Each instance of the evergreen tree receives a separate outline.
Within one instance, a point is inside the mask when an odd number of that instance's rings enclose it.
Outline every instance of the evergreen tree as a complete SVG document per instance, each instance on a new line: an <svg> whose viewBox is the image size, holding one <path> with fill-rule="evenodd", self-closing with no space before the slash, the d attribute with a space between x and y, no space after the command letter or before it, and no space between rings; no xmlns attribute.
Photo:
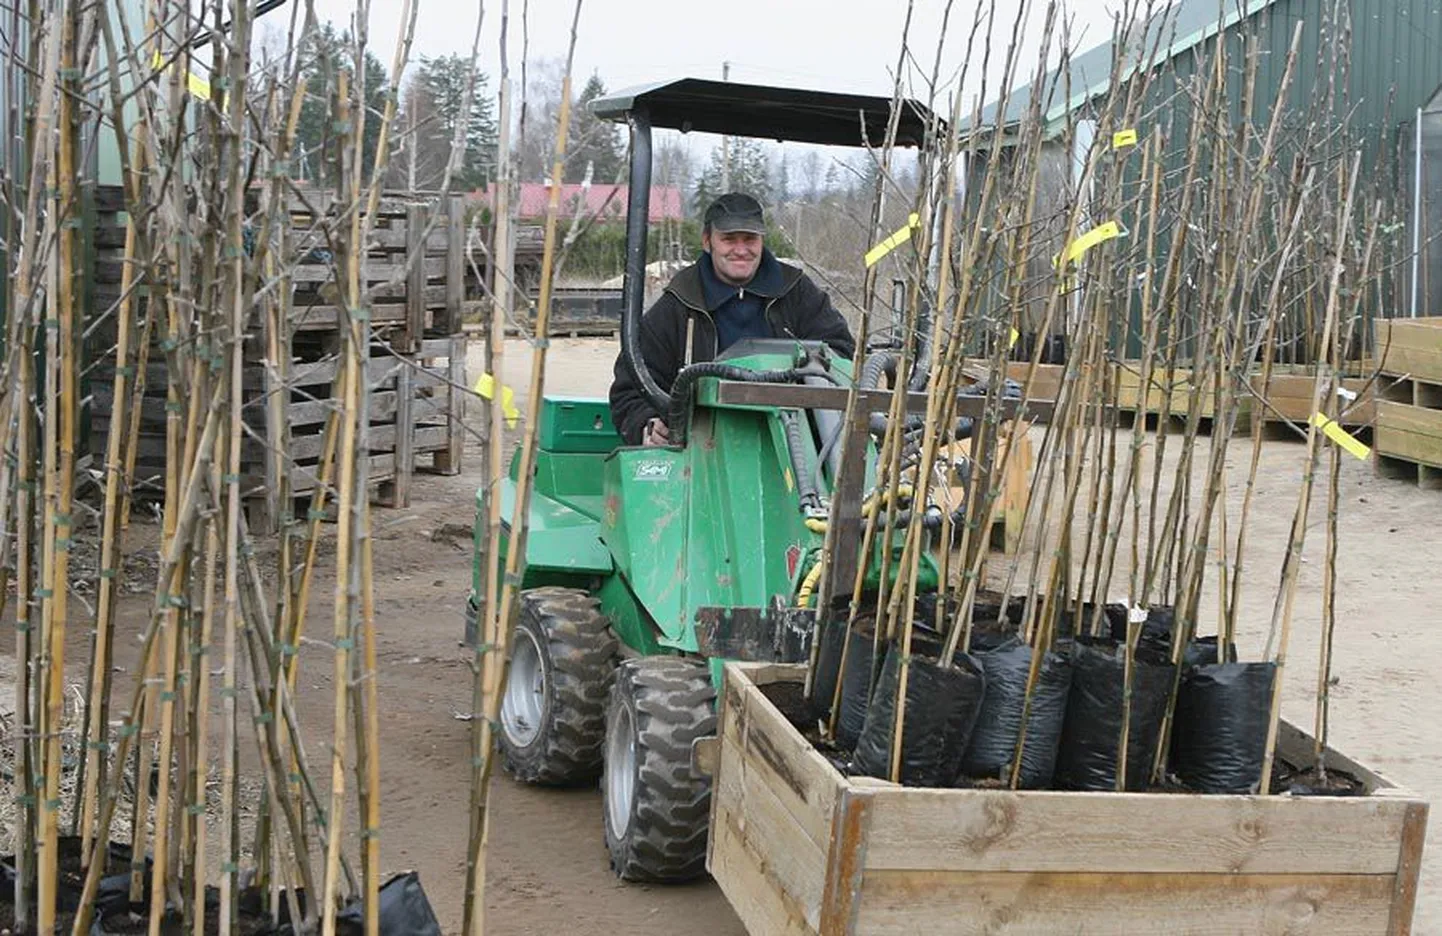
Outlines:
<svg viewBox="0 0 1442 936"><path fill-rule="evenodd" d="M350 87L355 95L353 42L348 34L338 33L331 23L323 23L315 30L301 50L301 70L307 81L305 99L298 122L295 152L299 165L293 173L322 186L332 185L335 179L336 133L334 128L335 96L339 74L343 71L351 76ZM373 170L380 133L380 123L388 93L389 80L384 65L368 49L365 55L363 92L366 110L362 169L367 178ZM354 119L358 116L353 101L352 112Z"/></svg>
<svg viewBox="0 0 1442 936"><path fill-rule="evenodd" d="M572 107L564 182L581 182L585 177L589 165L593 183L606 184L625 180L626 158L620 139L620 126L612 122L600 119L590 112L590 103L606 94L606 87L598 75L593 74L586 83L579 97Z"/></svg>
<svg viewBox="0 0 1442 936"><path fill-rule="evenodd" d="M742 138L732 138L729 148L730 152L729 188L731 192L739 192L751 195L765 206L771 202L773 193L768 153L760 141ZM700 215L715 198L722 194L723 148L717 145L712 151L710 163L698 181L693 201L696 213Z"/></svg>
<svg viewBox="0 0 1442 936"><path fill-rule="evenodd" d="M453 54L434 58L422 57L415 80L425 93L415 97L416 102L430 107L432 113L425 116L428 129L417 141L418 146L441 149L439 153L429 154L428 163L439 165L443 172L458 125L464 123L462 135L465 146L464 156L451 180L451 190L468 191L485 188L494 176L498 136L486 75L478 70L473 74L469 56ZM423 187L438 187L442 179L438 174ZM469 108L465 107L467 86L473 80Z"/></svg>

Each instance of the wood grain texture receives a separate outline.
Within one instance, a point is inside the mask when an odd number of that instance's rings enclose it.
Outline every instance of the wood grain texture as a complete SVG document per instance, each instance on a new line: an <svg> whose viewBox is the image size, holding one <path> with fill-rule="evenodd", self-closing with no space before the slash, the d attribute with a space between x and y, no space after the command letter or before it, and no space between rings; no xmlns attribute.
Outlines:
<svg viewBox="0 0 1442 936"><path fill-rule="evenodd" d="M721 756L728 766L717 773L712 795L718 799L717 810L728 814L735 834L752 855L758 871L775 884L812 928L818 927L826 873L826 854L808 835L798 820L783 803L778 791L772 788L773 778L758 774L734 746L723 743Z"/></svg>
<svg viewBox="0 0 1442 936"><path fill-rule="evenodd" d="M779 936L813 936L817 931L806 923L803 911L778 886L776 881L765 874L758 859L737 831L735 818L727 809L715 809L713 813L708 869L720 886L749 934L775 934Z"/></svg>
<svg viewBox="0 0 1442 936"><path fill-rule="evenodd" d="M819 932L829 935L855 932L863 898L861 892L872 818L871 813L874 797L868 793L848 790L842 794L836 805L828 851L828 860Z"/></svg>
<svg viewBox="0 0 1442 936"><path fill-rule="evenodd" d="M976 871L1388 874L1395 872L1407 802L1397 800L1230 796L904 789L879 797L874 806L873 833L868 845L867 868L889 870L916 867L917 855L925 855L925 868Z"/></svg>
<svg viewBox="0 0 1442 936"><path fill-rule="evenodd" d="M1409 803L1404 825L1391 905L1388 932L1389 936L1408 936L1412 930L1429 808L1426 803Z"/></svg>
<svg viewBox="0 0 1442 936"><path fill-rule="evenodd" d="M1050 874L939 872L867 872L854 932L875 936L927 933L982 934L989 936L1233 936L1324 936L1386 934L1394 875L1214 875L1187 873L1120 875L1096 873Z"/></svg>

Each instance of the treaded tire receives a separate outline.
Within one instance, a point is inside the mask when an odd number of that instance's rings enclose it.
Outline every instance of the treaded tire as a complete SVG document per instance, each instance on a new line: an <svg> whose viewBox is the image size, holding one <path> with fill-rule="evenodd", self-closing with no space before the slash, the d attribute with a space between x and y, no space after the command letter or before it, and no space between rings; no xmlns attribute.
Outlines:
<svg viewBox="0 0 1442 936"><path fill-rule="evenodd" d="M536 666L529 687L517 684L516 692L532 689L529 708L518 708L509 682L502 704L501 730L496 733L507 772L523 782L546 785L567 785L593 781L600 772L605 731L605 706L618 644L594 596L577 589L544 587L523 591L516 629L511 641L512 679L518 675L517 662L532 657Z"/></svg>
<svg viewBox="0 0 1442 936"><path fill-rule="evenodd" d="M707 663L673 656L656 656L624 661L616 670L607 711L607 763L602 779L605 837L612 867L623 880L651 882L681 882L704 875L711 792L710 779L692 772L692 742L716 733L715 692Z"/></svg>

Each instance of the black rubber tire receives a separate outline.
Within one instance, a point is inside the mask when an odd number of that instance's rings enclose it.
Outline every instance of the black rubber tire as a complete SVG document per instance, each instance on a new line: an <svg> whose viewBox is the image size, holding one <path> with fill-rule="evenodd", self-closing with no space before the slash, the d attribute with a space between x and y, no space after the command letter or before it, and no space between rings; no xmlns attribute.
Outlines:
<svg viewBox="0 0 1442 936"><path fill-rule="evenodd" d="M692 743L716 732L716 694L706 662L671 656L656 656L624 661L616 670L607 711L607 752L613 751L612 739L629 724L635 744L632 793L626 826L619 830L613 827L609 765L602 778L605 837L613 870L624 880L648 882L682 882L705 874L711 790L711 779L692 771Z"/></svg>
<svg viewBox="0 0 1442 936"><path fill-rule="evenodd" d="M521 593L520 612L511 644L513 654L528 632L536 641L543 671L542 714L536 736L523 746L511 738L504 726L496 733L506 771L520 781L544 785L570 785L594 781L600 772L605 734L605 704L616 660L617 641L595 597L582 590L544 586Z"/></svg>

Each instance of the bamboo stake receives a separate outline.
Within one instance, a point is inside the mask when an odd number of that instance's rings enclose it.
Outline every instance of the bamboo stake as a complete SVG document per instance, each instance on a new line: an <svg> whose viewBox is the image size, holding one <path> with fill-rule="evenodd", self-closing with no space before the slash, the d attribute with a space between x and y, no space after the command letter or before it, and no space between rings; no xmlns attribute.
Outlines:
<svg viewBox="0 0 1442 936"><path fill-rule="evenodd" d="M47 559L46 592L50 593L41 605L48 642L45 783L41 811L41 870L37 928L48 933L55 927L58 890L58 816L60 808L61 735L65 690L64 665L69 586L69 564L73 505L77 399L76 323L78 311L74 293L75 234L66 217L75 210L75 124L71 92L75 79L63 79L59 104L56 170L59 195L51 205L59 222L58 291L55 313L59 327L47 327L47 383L52 384L51 403L55 403L54 383L58 382L58 412L49 404L46 410L46 514ZM61 62L62 76L76 68L76 9L64 14Z"/></svg>
<svg viewBox="0 0 1442 936"><path fill-rule="evenodd" d="M1259 791L1263 796L1269 793L1280 717L1281 695L1301 553L1305 541L1306 527L1318 441L1318 429L1310 422L1307 437L1306 465L1281 576L1281 584L1273 612L1273 631L1279 629L1267 735ZM1338 227L1325 314L1323 334L1330 338L1335 333L1340 281L1344 266L1343 249L1351 220L1361 159L1360 151L1353 160L1346 198ZM1326 367L1319 366L1314 381L1313 400L1319 395Z"/></svg>
<svg viewBox="0 0 1442 936"><path fill-rule="evenodd" d="M560 205L560 185L570 123L571 78L582 0L576 0L570 30L570 39L562 85L542 259L539 300L535 318L533 348L525 434L520 450L519 476L511 525L513 534L507 556L505 577L491 630L497 639L493 650L502 662L496 683L486 688L481 734L480 793L476 799L481 815L481 836L471 863L472 874L470 885L473 892L470 936L482 936L485 928L484 894L489 825L489 783L494 761L492 728L497 722L507 674L506 665L521 564L525 551L524 517L529 509L532 467L535 455L539 409L542 403L551 302L553 265L556 251L556 228Z"/></svg>
<svg viewBox="0 0 1442 936"><path fill-rule="evenodd" d="M339 473L334 606L334 739L332 748L331 803L327 815L326 865L320 904L324 936L335 934L341 841L346 793L347 716L349 711L351 620L350 568L354 519L357 418L365 418L359 413L358 384L364 377L360 347L354 336L354 316L344 346L344 364L337 395L340 423ZM345 204L354 192L354 173L360 171L349 148L350 90L346 71L338 74L337 121L342 128L338 171L341 203ZM343 238L341 274L348 308L355 309L359 301L359 247L355 239L359 219L351 221L351 236Z"/></svg>
<svg viewBox="0 0 1442 936"><path fill-rule="evenodd" d="M476 634L477 646L473 648L472 713L484 711L487 693L500 684L499 668L504 661L494 652L495 632L493 613L498 603L501 520L501 504L495 488L503 476L505 425L501 393L493 393L487 412L488 465L483 500L486 523L482 593L477 595ZM511 284L514 273L511 239L511 93L508 52L509 0L501 0L499 52L501 67L498 95L498 166L492 251L493 300L487 333L485 370L499 383L503 367L506 322L511 306ZM486 737L479 719L471 719L471 766L470 819L462 932L473 934L476 917L485 915L475 904L484 893L484 872L477 872L476 861L481 858L484 811L483 792Z"/></svg>

